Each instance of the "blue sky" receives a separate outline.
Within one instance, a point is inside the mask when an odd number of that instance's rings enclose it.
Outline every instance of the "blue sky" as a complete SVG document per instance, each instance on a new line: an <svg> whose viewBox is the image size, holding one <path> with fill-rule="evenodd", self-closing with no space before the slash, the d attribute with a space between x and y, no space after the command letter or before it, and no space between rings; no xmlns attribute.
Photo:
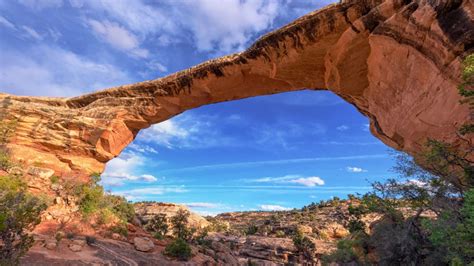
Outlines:
<svg viewBox="0 0 474 266"><path fill-rule="evenodd" d="M103 177L103 183L106 188L131 200L153 200L182 203L203 214L242 210L274 210L300 207L311 202L368 190L369 181L390 177L392 163L388 148L368 132L368 121L351 106L330 92L307 90L210 105L189 111L141 132L135 141L120 156L109 163ZM334 1L196 0L169 1L75 0L0 0L0 92L21 95L50 96L73 96L99 89L161 77L212 58L245 49L261 35L288 23L296 18Z"/></svg>

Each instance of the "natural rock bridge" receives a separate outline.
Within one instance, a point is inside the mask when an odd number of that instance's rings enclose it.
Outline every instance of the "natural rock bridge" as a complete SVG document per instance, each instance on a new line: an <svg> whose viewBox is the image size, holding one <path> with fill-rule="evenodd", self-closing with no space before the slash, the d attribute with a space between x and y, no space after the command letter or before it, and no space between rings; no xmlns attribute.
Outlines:
<svg viewBox="0 0 474 266"><path fill-rule="evenodd" d="M354 0L332 5L307 15L284 27L262 37L246 51L216 59L163 78L109 89L73 98L54 98L22 97L0 94L0 119L4 121L17 120L16 131L8 146L14 158L27 164L37 163L55 170L57 174L82 175L102 171L105 163L118 155L134 138L140 130L170 118L186 110L208 104L267 94L305 89L330 90L355 106L362 113L370 118L370 132L390 146L413 154L428 137L454 143L458 126L471 119L468 107L460 104L457 89L459 83L462 58L474 50L474 0Z"/></svg>

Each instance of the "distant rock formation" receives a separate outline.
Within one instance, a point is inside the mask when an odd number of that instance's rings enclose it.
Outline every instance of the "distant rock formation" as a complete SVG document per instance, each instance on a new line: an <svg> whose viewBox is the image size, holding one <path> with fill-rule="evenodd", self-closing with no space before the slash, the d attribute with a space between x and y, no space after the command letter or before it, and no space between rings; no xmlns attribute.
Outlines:
<svg viewBox="0 0 474 266"><path fill-rule="evenodd" d="M18 120L16 133L8 147L15 158L28 164L41 163L43 167L55 170L57 175L81 176L103 171L105 163L117 156L136 136L140 130L170 118L186 110L208 104L282 92L308 89L332 91L354 106L369 119L371 133L389 146L414 154L428 137L454 143L457 128L471 118L468 107L459 103L460 98L456 88L459 83L462 58L474 50L474 2L470 0L352 0L334 4L309 14L261 38L246 51L216 59L163 78L109 89L73 98L56 98L22 97L0 93L0 121Z"/></svg>
<svg viewBox="0 0 474 266"><path fill-rule="evenodd" d="M166 215L166 218L171 219L171 217L175 216L179 210L186 210L190 212L190 216L188 218L188 225L193 228L200 229L207 227L210 223L206 219L199 215L195 213L190 211L186 206L177 204L170 203L154 202L142 202L138 203L135 203L134 206L137 217L141 220L144 225L156 215L158 214L162 214Z"/></svg>

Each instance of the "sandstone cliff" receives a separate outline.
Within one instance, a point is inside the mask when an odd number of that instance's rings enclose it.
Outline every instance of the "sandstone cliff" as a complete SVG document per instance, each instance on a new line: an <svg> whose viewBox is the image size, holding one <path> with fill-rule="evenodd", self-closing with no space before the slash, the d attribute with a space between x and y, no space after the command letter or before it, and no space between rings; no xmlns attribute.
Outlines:
<svg viewBox="0 0 474 266"><path fill-rule="evenodd" d="M154 202L142 202L138 203L135 203L134 206L136 214L143 224L145 224L157 214L162 214L166 215L166 218L170 219L177 214L179 210L184 210L189 211L189 210L186 206L177 204L170 203ZM188 218L188 222L189 226L193 228L200 229L207 227L209 223L206 219L195 213L190 211L190 216Z"/></svg>
<svg viewBox="0 0 474 266"><path fill-rule="evenodd" d="M109 89L73 98L35 98L0 94L0 120L5 121L18 120L9 148L14 158L28 164L41 163L43 167L54 169L58 175L81 176L102 171L105 163L119 154L135 137L140 130L192 108L208 104L267 94L305 89L330 90L355 106L362 113L370 118L370 131L389 146L412 153L429 137L454 143L457 128L471 118L468 108L460 104L457 90L462 58L474 50L474 2L470 0L352 0L332 5L309 14L280 29L263 36L246 51L216 59L163 78Z"/></svg>

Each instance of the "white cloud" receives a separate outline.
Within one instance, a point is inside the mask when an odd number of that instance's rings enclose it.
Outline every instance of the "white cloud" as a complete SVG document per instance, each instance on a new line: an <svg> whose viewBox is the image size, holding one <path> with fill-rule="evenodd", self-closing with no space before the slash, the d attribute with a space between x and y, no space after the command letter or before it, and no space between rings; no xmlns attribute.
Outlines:
<svg viewBox="0 0 474 266"><path fill-rule="evenodd" d="M169 193L182 193L189 192L183 187L168 187L160 186L158 187L153 187L141 188L133 189L125 191L114 191L113 194L124 196L127 200L144 200L154 196L161 195Z"/></svg>
<svg viewBox="0 0 474 266"><path fill-rule="evenodd" d="M346 125L341 125L335 128L339 131L345 131L349 129L350 128Z"/></svg>
<svg viewBox="0 0 474 266"><path fill-rule="evenodd" d="M13 30L16 29L15 25L7 19L5 17L1 16L0 17L0 25L4 26L5 27Z"/></svg>
<svg viewBox="0 0 474 266"><path fill-rule="evenodd" d="M407 181L406 184L411 185L417 186L423 188L429 187L428 183L426 182L415 179L411 179Z"/></svg>
<svg viewBox="0 0 474 266"><path fill-rule="evenodd" d="M139 143L133 143L127 146L129 147L126 148L129 148L135 151L146 154L147 153L158 154L158 151L154 148L145 144Z"/></svg>
<svg viewBox="0 0 474 266"><path fill-rule="evenodd" d="M228 146L236 145L236 142L229 137L222 134L214 123L217 118L216 116L204 115L193 115L189 113L185 113L170 119L154 125L149 128L142 131L138 137L141 142L148 142L171 149L193 149Z"/></svg>
<svg viewBox="0 0 474 266"><path fill-rule="evenodd" d="M185 203L185 205L191 208L216 208L221 207L221 204L216 203L202 202L192 202L190 203Z"/></svg>
<svg viewBox="0 0 474 266"><path fill-rule="evenodd" d="M34 9L39 10L47 8L57 8L62 6L63 4L63 0L18 0L19 3L27 7Z"/></svg>
<svg viewBox="0 0 474 266"><path fill-rule="evenodd" d="M279 1L268 0L270 1L258 0L249 1L241 0L232 0L220 1L218 5L214 0L201 0L197 1L185 1L179 13L184 27L192 32L196 43L196 47L201 51L216 51L226 53L237 50L243 50L255 33L269 28L276 17L280 8Z"/></svg>
<svg viewBox="0 0 474 266"><path fill-rule="evenodd" d="M370 124L368 123L363 125L363 130L368 132L369 130L370 132Z"/></svg>
<svg viewBox="0 0 474 266"><path fill-rule="evenodd" d="M291 210L291 208L283 207L285 206L275 205L259 205L259 207L261 210L268 211L280 211Z"/></svg>
<svg viewBox="0 0 474 266"><path fill-rule="evenodd" d="M147 63L146 64L147 68L148 68L153 71L166 72L168 71L167 67L162 64L156 60L153 60Z"/></svg>
<svg viewBox="0 0 474 266"><path fill-rule="evenodd" d="M256 161L241 162L229 163L217 164L201 165L190 167L181 168L173 169L168 169L167 171L179 172L186 171L206 170L213 169L222 169L235 168L250 167L261 166L278 165L287 164L304 163L326 161L334 161L357 160L368 160L385 158L389 155L385 154L370 154L368 155L347 156L333 157L316 157L302 158L288 159L278 160Z"/></svg>
<svg viewBox="0 0 474 266"><path fill-rule="evenodd" d="M21 27L28 37L30 37L36 40L42 40L43 38L44 37L37 32L37 31L30 27L26 26L23 26Z"/></svg>
<svg viewBox="0 0 474 266"><path fill-rule="evenodd" d="M123 27L117 24L106 20L104 21L100 21L89 19L87 22L88 24L98 36L113 47L121 51L126 52L135 57L141 58L145 58L149 56L148 50L140 48L140 44L139 41L135 35Z"/></svg>
<svg viewBox="0 0 474 266"><path fill-rule="evenodd" d="M267 147L280 147L284 149L290 150L295 148L289 144L295 139L307 135L321 135L325 134L326 130L325 126L321 124L315 123L307 123L303 124L293 123L286 121L281 121L271 124L263 124L253 128L253 133L256 143L260 146Z"/></svg>
<svg viewBox="0 0 474 266"><path fill-rule="evenodd" d="M132 81L130 77L124 72L112 65L89 60L74 53L54 46L37 45L29 50L19 51L7 50L2 51L1 58L2 62L10 62L0 67L0 85L2 92L11 93L19 95L38 96L73 96L81 94L87 91L91 91L102 88L125 84Z"/></svg>
<svg viewBox="0 0 474 266"><path fill-rule="evenodd" d="M345 169L349 172L357 173L366 172L368 171L359 167L350 167L350 166Z"/></svg>
<svg viewBox="0 0 474 266"><path fill-rule="evenodd" d="M255 179L245 180L245 181L253 183L291 183L298 184L309 187L314 187L318 185L322 186L326 182L319 177L313 176L307 177L303 177L299 175L285 175L287 176L277 177L267 177Z"/></svg>
<svg viewBox="0 0 474 266"><path fill-rule="evenodd" d="M144 158L133 153L123 153L122 155L114 159L107 163L106 169L102 175L104 184L111 185L123 185L125 180L134 181L139 181L154 182L159 179L154 176L149 174L135 175L132 173L145 164Z"/></svg>
<svg viewBox="0 0 474 266"><path fill-rule="evenodd" d="M274 0L230 0L220 1L217 5L215 0L180 1L155 3L142 1L110 0L73 0L70 5L77 8L95 10L95 13L106 14L109 20L117 22L144 38L152 36L156 40L155 45L167 45L185 40L190 33L195 43L196 48L200 51L213 51L221 53L226 53L238 50L243 50L256 33L268 29L278 15L280 10L284 9L285 2Z"/></svg>
<svg viewBox="0 0 474 266"><path fill-rule="evenodd" d="M300 184L309 187L313 187L317 185L321 185L320 186L324 185L325 182L319 177L308 177L304 178L300 178L292 180L290 180L287 182Z"/></svg>

